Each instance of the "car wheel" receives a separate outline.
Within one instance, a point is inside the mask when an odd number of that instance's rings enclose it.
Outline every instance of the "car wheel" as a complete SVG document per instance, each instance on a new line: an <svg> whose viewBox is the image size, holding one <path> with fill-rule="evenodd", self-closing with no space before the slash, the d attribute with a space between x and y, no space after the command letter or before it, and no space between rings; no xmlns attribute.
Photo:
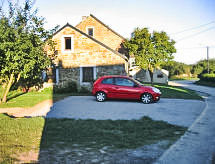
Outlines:
<svg viewBox="0 0 215 164"><path fill-rule="evenodd" d="M106 94L103 92L97 92L96 95L96 99L98 102L102 102L106 100Z"/></svg>
<svg viewBox="0 0 215 164"><path fill-rule="evenodd" d="M152 95L149 93L145 93L141 96L141 100L144 104L148 104L152 102L153 100Z"/></svg>

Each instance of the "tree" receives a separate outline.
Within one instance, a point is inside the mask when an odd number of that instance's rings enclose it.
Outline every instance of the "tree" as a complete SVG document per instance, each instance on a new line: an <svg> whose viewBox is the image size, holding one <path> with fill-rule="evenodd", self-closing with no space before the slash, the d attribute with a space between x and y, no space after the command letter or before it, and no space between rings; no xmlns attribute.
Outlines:
<svg viewBox="0 0 215 164"><path fill-rule="evenodd" d="M136 28L132 35L131 39L124 42L124 46L129 52L129 56L134 55L136 62L136 63L141 69L145 69L149 71L151 79L151 83L153 84L153 75L154 69L159 68L159 66L163 63L171 61L173 59L173 55L172 54L176 52L176 50L174 46L175 42L176 41L170 40L170 39L165 32L156 32L150 33L148 29L146 28L141 29L137 28Z"/></svg>
<svg viewBox="0 0 215 164"><path fill-rule="evenodd" d="M175 61L170 61L172 62L165 63L161 65L161 67L169 71L169 77L178 76L182 75L183 74L187 74L185 75L190 76L192 67L193 66L189 65L179 62Z"/></svg>
<svg viewBox="0 0 215 164"><path fill-rule="evenodd" d="M46 69L50 65L50 61L44 51L44 47L45 43L44 40L49 38L51 34L43 28L44 22L44 18L37 16L37 11L31 11L33 2L26 0L23 7L19 6L14 7L14 5L9 1L9 13L7 14L1 12L0 21L0 68L0 78L2 82L6 84L6 89L3 95L2 102L6 102L8 93L12 85L16 83L21 80L23 85L27 87L34 85L38 85L41 81L41 75L42 71Z"/></svg>
<svg viewBox="0 0 215 164"><path fill-rule="evenodd" d="M196 75L200 75L204 73L208 73L208 61L206 60L201 60L199 61L195 64L193 66L191 72ZM209 72L211 73L215 73L215 59L210 59L209 62Z"/></svg>

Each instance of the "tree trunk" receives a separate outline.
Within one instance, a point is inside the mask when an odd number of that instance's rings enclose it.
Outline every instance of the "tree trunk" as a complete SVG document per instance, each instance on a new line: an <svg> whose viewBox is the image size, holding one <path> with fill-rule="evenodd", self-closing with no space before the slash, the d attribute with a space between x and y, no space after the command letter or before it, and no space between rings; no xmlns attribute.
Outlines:
<svg viewBox="0 0 215 164"><path fill-rule="evenodd" d="M14 80L14 74L11 74L10 79L5 92L4 93L2 101L4 104L7 100L7 95L9 92Z"/></svg>
<svg viewBox="0 0 215 164"><path fill-rule="evenodd" d="M152 87L153 85L153 71L149 70L148 70L150 75L151 83Z"/></svg>
<svg viewBox="0 0 215 164"><path fill-rule="evenodd" d="M17 83L18 83L20 79L21 75L19 72L16 82Z"/></svg>
<svg viewBox="0 0 215 164"><path fill-rule="evenodd" d="M3 98L6 86L6 83L3 83L2 87L1 85L2 89L2 94L0 96L1 96L0 99L0 104L2 102L2 98Z"/></svg>

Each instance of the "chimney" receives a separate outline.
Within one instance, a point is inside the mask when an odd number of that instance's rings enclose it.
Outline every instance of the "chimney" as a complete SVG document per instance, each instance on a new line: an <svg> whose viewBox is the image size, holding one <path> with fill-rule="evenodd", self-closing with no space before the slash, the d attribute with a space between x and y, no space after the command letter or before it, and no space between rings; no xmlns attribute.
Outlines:
<svg viewBox="0 0 215 164"><path fill-rule="evenodd" d="M84 21L87 17L88 16L82 16L82 21Z"/></svg>

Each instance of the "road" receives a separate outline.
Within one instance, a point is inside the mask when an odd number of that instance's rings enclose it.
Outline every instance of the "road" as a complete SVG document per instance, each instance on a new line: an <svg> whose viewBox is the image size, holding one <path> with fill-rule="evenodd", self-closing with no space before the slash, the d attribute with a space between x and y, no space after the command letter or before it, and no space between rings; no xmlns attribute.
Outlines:
<svg viewBox="0 0 215 164"><path fill-rule="evenodd" d="M206 102L206 106L204 110L201 114L196 120L189 128L185 135L183 136L163 154L156 163L157 164L211 164L215 164L215 130L215 88L206 87L195 85L190 81L178 81L174 84L197 91L205 95Z"/></svg>
<svg viewBox="0 0 215 164"><path fill-rule="evenodd" d="M108 100L104 102L97 102L93 96L72 96L65 99L54 104L51 110L47 115L48 118L65 118L84 119L88 119L105 120L109 119L116 120L126 120L139 119L144 116L147 116L155 120L159 120L168 122L168 123L181 126L188 127L192 124L201 113L206 105L204 101L193 100L173 99L167 99L161 98L160 102L149 104L144 104L140 102L136 101L128 101L112 100Z"/></svg>

